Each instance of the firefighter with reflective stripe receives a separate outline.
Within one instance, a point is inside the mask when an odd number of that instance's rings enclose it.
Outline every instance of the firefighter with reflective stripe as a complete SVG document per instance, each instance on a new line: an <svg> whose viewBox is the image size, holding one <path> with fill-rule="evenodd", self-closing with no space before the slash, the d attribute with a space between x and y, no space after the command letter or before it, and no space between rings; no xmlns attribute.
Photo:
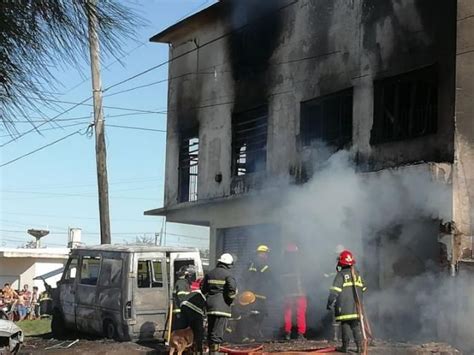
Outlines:
<svg viewBox="0 0 474 355"><path fill-rule="evenodd" d="M188 326L192 329L194 337L195 350L198 354L202 354L203 350L202 344L204 333L204 320L206 305L206 299L199 288L199 284L196 283L192 285L197 285L197 287L191 285L191 292L181 304L181 309L183 318Z"/></svg>
<svg viewBox="0 0 474 355"><path fill-rule="evenodd" d="M284 321L285 339L290 340L291 338L293 311L296 311L297 330L298 334L298 340L304 340L306 331L306 319L307 301L306 292L304 288L301 269L299 261L300 257L298 246L294 243L290 243L286 246L284 258L284 266L285 270L281 275L281 288L284 298Z"/></svg>
<svg viewBox="0 0 474 355"><path fill-rule="evenodd" d="M185 323L180 314L181 312L181 303L184 301L191 291L189 279L189 272L187 266L183 266L178 270L177 275L178 279L175 283L175 286L173 290L173 324L172 329L181 329L185 328Z"/></svg>
<svg viewBox="0 0 474 355"><path fill-rule="evenodd" d="M264 318L268 315L267 306L267 302L270 295L272 284L272 275L269 263L268 264L269 251L269 247L265 245L259 245L256 250L256 257L250 264L244 278L246 281L246 290L250 291L254 294L256 299L253 305L252 315L249 319L251 327L249 327L257 331L251 331L253 337L244 337L243 341L252 341L256 335L263 338L262 325Z"/></svg>
<svg viewBox="0 0 474 355"><path fill-rule="evenodd" d="M217 266L205 276L201 287L202 293L206 296L207 300L208 330L208 339L210 352L218 352L222 342L228 318L231 318L231 306L236 296L237 290L236 282L230 270L233 264L233 256L225 252L218 260Z"/></svg>
<svg viewBox="0 0 474 355"><path fill-rule="evenodd" d="M357 310L354 291L356 290L360 300L362 301L362 295L366 288L363 280L358 271L354 269L355 279L353 279L351 269L356 263L355 259L350 251L346 250L340 254L337 266L338 272L331 287L327 305L328 310L335 309L335 320L341 323L342 331L342 347L338 349L341 352L347 352L350 341L350 333L352 332L357 348L357 352L360 352L362 348L362 339L360 319Z"/></svg>

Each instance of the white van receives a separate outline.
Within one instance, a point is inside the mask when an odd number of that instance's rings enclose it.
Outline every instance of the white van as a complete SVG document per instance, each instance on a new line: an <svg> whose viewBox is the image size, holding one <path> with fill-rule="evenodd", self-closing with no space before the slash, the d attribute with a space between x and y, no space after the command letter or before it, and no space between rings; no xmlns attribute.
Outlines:
<svg viewBox="0 0 474 355"><path fill-rule="evenodd" d="M172 293L177 271L183 266L193 265L196 271L196 278L204 276L199 251L193 248L178 248L141 245L102 245L93 247L83 247L72 250L61 279L57 284L58 288L53 291L53 308L52 331L55 337L64 336L67 329L104 336L120 340L143 340L163 337Z"/></svg>

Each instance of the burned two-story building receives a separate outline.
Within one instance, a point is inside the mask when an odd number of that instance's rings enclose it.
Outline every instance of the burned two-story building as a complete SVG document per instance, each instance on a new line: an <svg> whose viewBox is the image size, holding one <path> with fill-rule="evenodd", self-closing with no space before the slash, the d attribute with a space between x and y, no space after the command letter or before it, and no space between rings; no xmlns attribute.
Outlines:
<svg viewBox="0 0 474 355"><path fill-rule="evenodd" d="M430 250L432 260L437 260L441 253L454 273L461 267L467 270L473 253L474 199L474 2L470 0L316 0L241 1L222 0L153 36L150 41L169 44L169 80L165 196L164 207L148 211L147 215L165 216L171 222L210 226L212 259L223 250L232 252L245 261L258 243L268 243L277 254L286 241L294 239L295 232L288 229L288 220L271 212L282 202L283 190L295 184L303 185L311 179L317 154L310 153L316 142L322 142L332 150L347 149L354 153L354 163L359 174L376 174L381 171L396 170L401 174L418 169L430 173L433 179L442 180L451 193L443 202L451 214L449 220L428 221L426 240L406 249L408 254ZM385 244L382 232L370 253L383 254ZM373 281L381 288L386 281L380 278ZM360 248L361 258L371 256Z"/></svg>

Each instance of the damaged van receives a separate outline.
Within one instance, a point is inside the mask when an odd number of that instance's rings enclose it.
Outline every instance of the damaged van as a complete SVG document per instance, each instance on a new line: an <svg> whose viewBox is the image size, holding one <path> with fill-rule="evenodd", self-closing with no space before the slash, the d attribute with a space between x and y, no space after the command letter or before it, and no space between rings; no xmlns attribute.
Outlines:
<svg viewBox="0 0 474 355"><path fill-rule="evenodd" d="M143 245L101 245L93 247L83 247L72 249L61 279L53 292L53 306L52 331L54 336L59 337L64 336L67 330L76 330L81 332L99 335L118 340L144 340L156 338L162 338L165 330L174 283L177 278L177 271L184 266L194 267L196 273L194 277L199 278L204 275L199 250L192 248L178 248Z"/></svg>

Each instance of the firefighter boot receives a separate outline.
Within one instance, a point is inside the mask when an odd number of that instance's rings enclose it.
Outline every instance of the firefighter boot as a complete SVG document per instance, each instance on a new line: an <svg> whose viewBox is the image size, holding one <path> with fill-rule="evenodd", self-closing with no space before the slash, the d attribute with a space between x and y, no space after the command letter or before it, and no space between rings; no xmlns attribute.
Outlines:
<svg viewBox="0 0 474 355"><path fill-rule="evenodd" d="M219 353L220 348L220 344L210 344L209 349L209 355L218 355Z"/></svg>

